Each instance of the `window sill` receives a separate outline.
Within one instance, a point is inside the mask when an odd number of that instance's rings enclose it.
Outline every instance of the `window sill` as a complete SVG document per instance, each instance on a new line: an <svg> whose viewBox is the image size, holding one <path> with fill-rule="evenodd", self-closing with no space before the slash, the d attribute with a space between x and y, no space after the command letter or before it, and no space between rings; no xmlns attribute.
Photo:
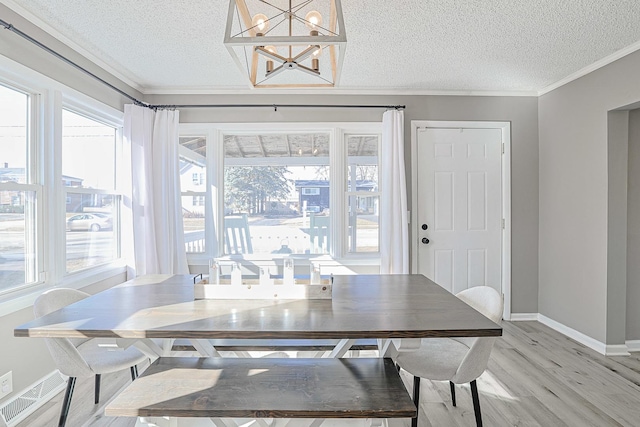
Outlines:
<svg viewBox="0 0 640 427"><path fill-rule="evenodd" d="M84 269L77 272L69 273L55 286L79 289L100 281L107 279L115 275L126 271L126 265L123 259L119 259L110 263L101 265L93 268Z"/></svg>
<svg viewBox="0 0 640 427"><path fill-rule="evenodd" d="M79 289L126 272L126 265L121 259L115 262L67 276L60 282L54 285L47 282L37 284L19 289L14 292L10 292L0 297L0 317L5 316L18 311L32 306L38 296L45 291L57 287L65 287Z"/></svg>

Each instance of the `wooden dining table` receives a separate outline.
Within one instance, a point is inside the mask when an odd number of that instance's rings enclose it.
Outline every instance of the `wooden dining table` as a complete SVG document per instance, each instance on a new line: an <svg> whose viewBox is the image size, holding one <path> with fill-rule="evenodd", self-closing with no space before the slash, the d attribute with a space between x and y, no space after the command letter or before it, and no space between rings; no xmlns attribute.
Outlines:
<svg viewBox="0 0 640 427"><path fill-rule="evenodd" d="M139 277L84 299L59 310L16 327L13 334L17 337L83 337L121 339L179 338L196 339L270 339L417 338L501 336L502 328L423 275L408 274L404 275L362 275L334 276L332 299L270 300L232 300L194 299L194 280L192 275L149 275Z"/></svg>
<svg viewBox="0 0 640 427"><path fill-rule="evenodd" d="M402 386L395 369L389 369L390 357L400 351L409 351L418 347L422 338L467 337L496 337L502 335L502 328L423 275L354 275L333 277L332 299L266 300L240 299L194 299L194 277L190 275L149 275L136 278L19 326L13 331L16 337L93 337L114 350L134 345L158 361L123 393L106 409L114 415L129 416L192 416L217 417L259 414L319 417L374 418L384 413L384 417L414 416L415 408L405 390L402 399L378 399L373 407L362 408L362 393L370 393L372 388L352 383L352 395L340 396L324 378L320 382L327 395L339 402L352 402L350 410L341 412L327 411L326 401L316 411L290 412L300 406L297 402L289 409L262 407L265 393L257 393L254 399L242 399L240 408L238 400L219 402L220 393L208 394L205 400L211 404L202 408L201 383L183 384L184 388L195 391L187 394L189 402L183 402L184 396L162 405L146 401L151 391L161 389L168 372L187 369L195 375L210 375L205 371L246 372L246 361L225 359L170 359L173 339L189 339L201 356L220 356L214 344L219 340L333 340L337 343L329 356L339 361L357 339L377 339L381 360L367 367L370 361L336 362L289 362L280 359L269 363L271 372L289 372L294 365L302 374L312 372L334 372L336 381L344 377L345 363L357 363L359 369L370 372L373 379L397 394ZM286 396L273 400L278 404L301 395L286 384L281 384L278 389ZM277 373L271 381L278 381L285 375ZM235 377L250 381L245 373ZM341 385L336 390L348 391L349 387Z"/></svg>

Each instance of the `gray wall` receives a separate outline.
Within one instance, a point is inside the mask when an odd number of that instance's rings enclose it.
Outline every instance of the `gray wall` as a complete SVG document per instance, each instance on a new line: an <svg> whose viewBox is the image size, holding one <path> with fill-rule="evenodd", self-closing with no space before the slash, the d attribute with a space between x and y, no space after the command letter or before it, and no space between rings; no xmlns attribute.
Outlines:
<svg viewBox="0 0 640 427"><path fill-rule="evenodd" d="M98 83L93 79L17 35L3 28L0 32L0 54L37 71L68 86L73 88L110 106L123 110L124 103L131 103L128 99L109 88ZM81 66L123 91L140 100L143 95L105 71L48 34L41 29L23 18L4 5L0 3L0 17L5 21Z"/></svg>
<svg viewBox="0 0 640 427"><path fill-rule="evenodd" d="M626 332L627 244L627 195L628 165L629 119L628 111L612 111L608 113L607 160L608 173L607 236L607 296L606 331L608 343L624 344Z"/></svg>
<svg viewBox="0 0 640 427"><path fill-rule="evenodd" d="M612 345L624 344L624 331L608 329L608 316L614 315L613 311L625 312L625 306L618 301L615 306L608 307L608 216L612 214L609 208L608 111L640 101L640 52L635 52L611 64L539 97L539 197L540 218L539 263L539 313L597 340ZM615 285L612 290L619 292ZM622 323L613 318L616 324Z"/></svg>
<svg viewBox="0 0 640 427"><path fill-rule="evenodd" d="M406 105L405 116L405 154L408 186L411 184L410 156L412 120L510 121L512 133L512 312L517 313L538 313L538 144L537 97L479 97L457 96L357 96L335 95L221 95L147 96L144 101L156 104L356 104ZM383 110L357 109L298 109L278 108L277 112L272 109L245 109L220 108L216 109L180 109L180 122L302 122L381 121ZM415 227L410 227L417 239Z"/></svg>
<svg viewBox="0 0 640 427"><path fill-rule="evenodd" d="M2 348L0 355L0 375L3 375L9 371L13 371L13 393L0 400L0 402L9 399L33 383L56 369L54 364L43 341L38 339L14 338L13 333L13 328L33 319L33 309L30 307L0 318L0 341Z"/></svg>
<svg viewBox="0 0 640 427"><path fill-rule="evenodd" d="M629 112L628 175L628 189L627 242L627 287L626 310L626 340L640 340L640 261L640 214L640 110L636 109Z"/></svg>

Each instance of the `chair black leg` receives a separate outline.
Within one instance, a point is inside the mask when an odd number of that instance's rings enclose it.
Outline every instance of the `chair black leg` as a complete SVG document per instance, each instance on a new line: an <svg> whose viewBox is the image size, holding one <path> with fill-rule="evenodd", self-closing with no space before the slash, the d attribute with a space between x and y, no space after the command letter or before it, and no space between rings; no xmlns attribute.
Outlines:
<svg viewBox="0 0 640 427"><path fill-rule="evenodd" d="M413 386L414 384L413 395L413 400L416 407L416 417L411 419L411 427L417 427L419 410L420 406L419 405L419 397L420 381L420 377L414 376L414 381Z"/></svg>
<svg viewBox="0 0 640 427"><path fill-rule="evenodd" d="M133 381L137 378L136 377L135 366L131 366L130 369L132 382Z"/></svg>
<svg viewBox="0 0 640 427"><path fill-rule="evenodd" d="M137 378L139 376L138 371L137 365L134 365L134 369L135 377Z"/></svg>
<svg viewBox="0 0 640 427"><path fill-rule="evenodd" d="M454 382L453 384L450 380L450 387L452 399L452 403L455 408L456 406L456 400L455 387Z"/></svg>
<svg viewBox="0 0 640 427"><path fill-rule="evenodd" d="M477 427L482 427L482 421L480 407L479 397L477 387L476 380L474 380L470 382L472 396Z"/></svg>
<svg viewBox="0 0 640 427"><path fill-rule="evenodd" d="M94 399L94 403L97 404L99 403L100 393L100 384L101 376L100 374L96 374L95 377L95 384Z"/></svg>
<svg viewBox="0 0 640 427"><path fill-rule="evenodd" d="M69 377L62 408L61 414L59 420L58 427L63 427L65 426L70 406L76 379L75 377Z"/></svg>

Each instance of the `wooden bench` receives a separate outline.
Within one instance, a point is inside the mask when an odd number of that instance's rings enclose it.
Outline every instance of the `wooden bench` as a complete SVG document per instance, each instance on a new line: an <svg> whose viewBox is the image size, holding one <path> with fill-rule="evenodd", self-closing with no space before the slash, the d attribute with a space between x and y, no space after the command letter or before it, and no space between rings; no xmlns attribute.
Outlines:
<svg viewBox="0 0 640 427"><path fill-rule="evenodd" d="M307 339L212 339L208 341L219 351L331 351L341 341L337 339L319 339L315 340ZM377 339L356 339L350 350L377 350ZM172 351L197 351L188 340L179 339L173 342Z"/></svg>
<svg viewBox="0 0 640 427"><path fill-rule="evenodd" d="M105 408L106 416L145 417L271 418L411 418L416 416L416 408L407 392L391 359L372 358L324 359L295 359L277 358L271 359L219 358L159 358Z"/></svg>

